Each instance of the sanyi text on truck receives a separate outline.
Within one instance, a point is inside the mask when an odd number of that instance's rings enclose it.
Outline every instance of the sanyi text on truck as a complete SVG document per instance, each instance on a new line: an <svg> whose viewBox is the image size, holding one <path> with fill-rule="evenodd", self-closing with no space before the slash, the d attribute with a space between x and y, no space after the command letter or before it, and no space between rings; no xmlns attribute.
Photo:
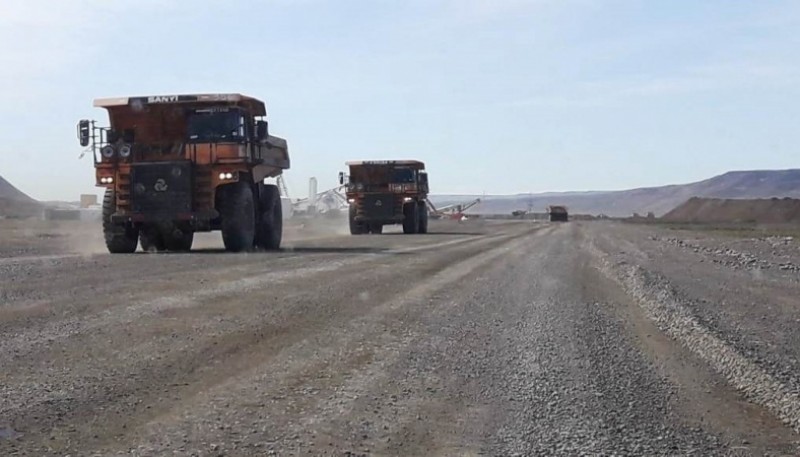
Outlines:
<svg viewBox="0 0 800 457"><path fill-rule="evenodd" d="M113 253L133 253L139 243L145 251L160 250L185 251L191 249L194 232L221 230L225 248L230 251L243 251L255 248L279 249L282 235L282 214L280 196L277 186L263 183L266 178L276 177L290 166L287 144L284 139L269 135L265 106L262 101L238 94L196 94L96 99L93 106L107 109L110 122L109 127L98 127L94 121L83 120L78 123L78 135L81 146L91 146L95 161L96 185L106 189L103 204L103 231L108 250Z"/></svg>
<svg viewBox="0 0 800 457"><path fill-rule="evenodd" d="M427 196L429 191L427 174L424 163L416 160L387 160L385 161L357 161L345 163L349 168L349 175L340 172L340 183L346 184L346 194L349 204L349 222L351 234L382 233L383 225L402 224L404 233L410 234L419 233L427 233L428 225L428 215Z"/></svg>

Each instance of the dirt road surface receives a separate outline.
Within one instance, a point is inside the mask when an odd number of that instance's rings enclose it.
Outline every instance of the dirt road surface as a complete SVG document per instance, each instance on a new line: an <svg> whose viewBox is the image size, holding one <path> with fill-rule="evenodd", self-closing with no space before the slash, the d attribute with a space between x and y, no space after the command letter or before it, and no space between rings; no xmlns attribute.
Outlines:
<svg viewBox="0 0 800 457"><path fill-rule="evenodd" d="M5 237L0 257L0 455L427 455L799 455L800 451L800 271L800 254L795 241L782 239L739 241L707 234L602 222L546 223L471 221L433 224L429 235L407 236L395 233L354 237L324 230L290 230L282 253L227 254L219 249L218 235L198 238L198 253L105 255L88 232L40 237L29 232Z"/></svg>

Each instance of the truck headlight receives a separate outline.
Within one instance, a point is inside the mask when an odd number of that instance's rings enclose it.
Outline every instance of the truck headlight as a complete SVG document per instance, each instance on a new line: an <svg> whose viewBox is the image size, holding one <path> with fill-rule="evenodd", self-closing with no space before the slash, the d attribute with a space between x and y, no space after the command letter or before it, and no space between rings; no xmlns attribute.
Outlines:
<svg viewBox="0 0 800 457"><path fill-rule="evenodd" d="M115 155L115 150L113 146L111 145L105 145L101 150L101 155L105 158L111 158Z"/></svg>
<svg viewBox="0 0 800 457"><path fill-rule="evenodd" d="M131 145L126 143L121 146L119 150L119 156L125 158L129 157L131 154L132 150Z"/></svg>

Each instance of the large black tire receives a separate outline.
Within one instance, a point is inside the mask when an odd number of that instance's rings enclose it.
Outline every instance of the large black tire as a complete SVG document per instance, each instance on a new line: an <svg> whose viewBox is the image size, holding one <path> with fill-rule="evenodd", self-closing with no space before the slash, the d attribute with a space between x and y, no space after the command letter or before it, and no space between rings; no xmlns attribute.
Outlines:
<svg viewBox="0 0 800 457"><path fill-rule="evenodd" d="M418 232L420 234L426 234L428 231L428 208L424 201L421 201L418 206L419 213Z"/></svg>
<svg viewBox="0 0 800 457"><path fill-rule="evenodd" d="M221 217L221 227L223 242L226 250L233 252L250 251L254 246L256 227L256 211L252 187L249 183L242 181L221 186L217 190L216 207Z"/></svg>
<svg viewBox="0 0 800 457"><path fill-rule="evenodd" d="M349 206L349 226L351 235L358 235L366 233L366 228L365 224L355 221L355 217L357 212L356 204L352 202Z"/></svg>
<svg viewBox="0 0 800 457"><path fill-rule="evenodd" d="M130 227L126 225L114 224L111 221L111 217L116 211L116 202L115 191L111 189L106 189L103 200L102 213L103 220L102 225L104 235L105 243L109 252L113 254L120 253L132 253L136 251L138 240L138 230L134 227Z"/></svg>
<svg viewBox="0 0 800 457"><path fill-rule="evenodd" d="M148 224L139 229L139 241L144 252L158 252L166 250L165 239L160 228L154 224Z"/></svg>
<svg viewBox="0 0 800 457"><path fill-rule="evenodd" d="M177 230L181 233L179 235L173 227L172 233L163 233L164 244L167 250L177 252L185 252L190 251L193 243L193 238L194 232L190 230Z"/></svg>
<svg viewBox="0 0 800 457"><path fill-rule="evenodd" d="M271 185L259 184L259 206L260 218L258 225L256 240L256 245L262 249L269 250L279 250L282 238L282 207L279 189L276 185Z"/></svg>
<svg viewBox="0 0 800 457"><path fill-rule="evenodd" d="M412 200L412 201L405 203L403 207L404 218L403 223L403 232L406 234L413 234L417 233L419 226L419 214L417 202Z"/></svg>
<svg viewBox="0 0 800 457"><path fill-rule="evenodd" d="M372 223L369 227L370 232L373 234L382 234L383 228L383 224L377 223L373 224Z"/></svg>

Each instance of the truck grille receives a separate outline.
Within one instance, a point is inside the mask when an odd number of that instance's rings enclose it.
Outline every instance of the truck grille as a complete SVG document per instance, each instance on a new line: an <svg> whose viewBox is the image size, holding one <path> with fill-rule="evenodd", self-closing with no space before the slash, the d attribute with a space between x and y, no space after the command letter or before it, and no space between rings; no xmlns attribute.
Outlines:
<svg viewBox="0 0 800 457"><path fill-rule="evenodd" d="M383 218L391 218L395 213L395 195L390 193L385 194L365 194L363 202L363 211L365 216L378 219Z"/></svg>
<svg viewBox="0 0 800 457"><path fill-rule="evenodd" d="M134 164L131 169L131 206L132 212L166 216L192 211L192 174L191 161L179 162L145 163Z"/></svg>

